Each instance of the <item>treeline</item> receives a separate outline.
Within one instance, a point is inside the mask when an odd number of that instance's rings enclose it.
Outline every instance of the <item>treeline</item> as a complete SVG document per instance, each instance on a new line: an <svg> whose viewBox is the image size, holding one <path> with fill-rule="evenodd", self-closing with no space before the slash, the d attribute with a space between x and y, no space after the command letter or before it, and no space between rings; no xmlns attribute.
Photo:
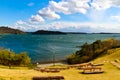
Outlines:
<svg viewBox="0 0 120 80"><path fill-rule="evenodd" d="M31 61L27 54L25 53L27 52L22 52L18 54L15 53L15 52L7 50L8 49L0 49L0 63L1 65L12 66L26 66L30 64L31 62Z"/></svg>
<svg viewBox="0 0 120 80"><path fill-rule="evenodd" d="M80 50L79 50L67 57L67 61L69 64L73 64L87 62L94 59L103 54L105 54L105 52L109 49L116 48L120 47L120 40L110 39L106 40L103 41L99 40L98 40L94 42L91 44L86 43L82 45Z"/></svg>

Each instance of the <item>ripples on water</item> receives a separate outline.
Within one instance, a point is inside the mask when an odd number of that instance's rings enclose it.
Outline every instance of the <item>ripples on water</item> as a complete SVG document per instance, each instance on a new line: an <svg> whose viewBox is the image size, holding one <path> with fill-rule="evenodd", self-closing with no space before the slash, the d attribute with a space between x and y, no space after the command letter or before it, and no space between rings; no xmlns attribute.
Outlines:
<svg viewBox="0 0 120 80"><path fill-rule="evenodd" d="M100 40L98 39L102 40L108 38L113 38L120 39L120 34L75 34L59 35L29 35L31 34L23 35L16 35L10 34L12 35L1 35L0 40L0 46L5 48L9 48L14 51L18 53L22 52L23 51L27 52L28 54L31 58L33 62L39 61L43 62L41 61L50 61L52 60L53 52L55 55L56 60L65 59L66 56L69 55L79 49L75 47L78 46L79 46L85 43L86 42L91 43L95 41L96 40Z"/></svg>

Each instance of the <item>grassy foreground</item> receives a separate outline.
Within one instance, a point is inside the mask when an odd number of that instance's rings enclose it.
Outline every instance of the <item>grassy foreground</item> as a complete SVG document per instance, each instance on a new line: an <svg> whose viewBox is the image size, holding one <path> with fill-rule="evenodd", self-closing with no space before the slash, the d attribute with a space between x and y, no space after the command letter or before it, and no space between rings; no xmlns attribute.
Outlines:
<svg viewBox="0 0 120 80"><path fill-rule="evenodd" d="M74 68L66 70L64 70L58 73L49 73L43 72L45 73L40 72L30 69L23 67L22 68L20 67L16 68L18 67L12 69L8 69L8 67L0 66L0 80L32 80L32 77L37 76L51 76L60 75L64 76L65 80L120 80L120 69L117 68L110 63L110 61L112 61L116 59L120 59L120 48L116 49L114 49L107 51L107 54L98 58L91 62L98 63L104 63L104 66L103 64L102 68L105 72L101 74L81 74L82 70L74 69Z"/></svg>

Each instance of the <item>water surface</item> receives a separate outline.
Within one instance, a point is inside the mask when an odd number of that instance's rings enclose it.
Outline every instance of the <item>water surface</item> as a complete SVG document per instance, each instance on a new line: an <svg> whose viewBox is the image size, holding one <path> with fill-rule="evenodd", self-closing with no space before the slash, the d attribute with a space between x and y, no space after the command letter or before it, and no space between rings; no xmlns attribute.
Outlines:
<svg viewBox="0 0 120 80"><path fill-rule="evenodd" d="M95 41L96 40L100 40L98 39L102 40L108 38L113 38L120 39L120 34L75 34L59 35L33 35L29 34L23 35L18 35L10 34L8 35L0 35L0 46L5 48L9 48L17 53L24 52L22 51L27 52L27 53L31 58L33 62L40 61L40 62L47 61L51 61L53 58L54 53L55 55L55 59L58 60L65 59L66 56L72 54L70 53L74 53L77 50L79 49L75 47L78 46L79 46L85 43L86 42L91 43Z"/></svg>

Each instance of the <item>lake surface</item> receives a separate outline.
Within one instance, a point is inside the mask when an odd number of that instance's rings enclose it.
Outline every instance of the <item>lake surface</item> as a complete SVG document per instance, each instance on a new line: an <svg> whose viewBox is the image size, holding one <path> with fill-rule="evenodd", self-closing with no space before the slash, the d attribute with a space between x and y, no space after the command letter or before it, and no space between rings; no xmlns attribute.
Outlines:
<svg viewBox="0 0 120 80"><path fill-rule="evenodd" d="M38 62L48 61L52 61L53 57L53 55L55 55L55 59L57 60L61 60L66 58L65 57L78 50L80 49L75 46L80 46L86 42L89 43L91 43L97 40L102 40L107 38L111 38L120 39L120 34L75 34L59 35L33 35L29 34L23 35L15 35L11 34L9 35L0 35L0 46L4 48L9 48L13 51L17 53L23 52L27 52L27 53L31 58L33 62L40 61Z"/></svg>

